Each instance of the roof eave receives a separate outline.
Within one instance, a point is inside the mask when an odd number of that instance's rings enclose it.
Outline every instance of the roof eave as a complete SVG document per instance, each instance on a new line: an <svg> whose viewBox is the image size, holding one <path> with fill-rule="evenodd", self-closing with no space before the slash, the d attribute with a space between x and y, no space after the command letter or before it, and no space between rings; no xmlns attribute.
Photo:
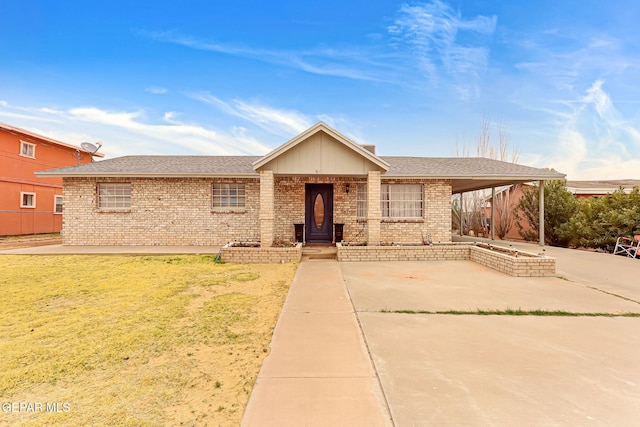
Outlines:
<svg viewBox="0 0 640 427"><path fill-rule="evenodd" d="M106 173L75 173L45 172L35 172L35 176L46 177L81 178L258 178L260 174L254 173L169 173L171 174L163 173Z"/></svg>
<svg viewBox="0 0 640 427"><path fill-rule="evenodd" d="M426 174L384 174L381 178L394 179L445 179L488 180L511 180L523 182L537 181L544 180L543 181L564 179L566 175L560 174L556 176L523 175L480 175L476 174L466 175Z"/></svg>

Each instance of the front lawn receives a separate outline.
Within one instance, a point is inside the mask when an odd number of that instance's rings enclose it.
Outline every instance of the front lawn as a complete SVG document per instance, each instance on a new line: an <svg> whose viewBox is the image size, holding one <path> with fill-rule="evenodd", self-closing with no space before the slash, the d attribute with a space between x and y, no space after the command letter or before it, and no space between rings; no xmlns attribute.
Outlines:
<svg viewBox="0 0 640 427"><path fill-rule="evenodd" d="M0 260L0 424L32 426L49 425L116 425L120 426L193 425L237 426L262 361L267 354L272 332L295 270L294 264L260 265L214 264L212 256L5 256Z"/></svg>

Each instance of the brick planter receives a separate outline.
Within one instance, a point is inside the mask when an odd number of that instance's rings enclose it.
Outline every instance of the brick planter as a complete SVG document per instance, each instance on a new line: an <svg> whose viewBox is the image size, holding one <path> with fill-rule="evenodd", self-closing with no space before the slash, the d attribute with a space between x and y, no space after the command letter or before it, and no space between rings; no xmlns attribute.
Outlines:
<svg viewBox="0 0 640 427"><path fill-rule="evenodd" d="M454 260L470 260L504 273L518 277L544 277L555 276L555 258L543 257L521 251L517 257L512 255L483 248L467 243L460 243L436 244L429 246L344 246L338 242L337 247L338 261L346 262L369 261L431 261Z"/></svg>
<svg viewBox="0 0 640 427"><path fill-rule="evenodd" d="M221 248L221 258L223 262L238 263L280 263L299 262L302 255L302 244L298 243L295 247L235 247L228 244Z"/></svg>
<svg viewBox="0 0 640 427"><path fill-rule="evenodd" d="M556 268L555 258L537 256L537 255L521 251L517 257L476 246L470 246L469 259L473 261L509 275L519 277L550 277L555 276Z"/></svg>
<svg viewBox="0 0 640 427"><path fill-rule="evenodd" d="M338 261L350 262L365 261L425 261L448 260L469 260L469 244L459 244L407 246L344 246L340 243L336 243L337 251Z"/></svg>

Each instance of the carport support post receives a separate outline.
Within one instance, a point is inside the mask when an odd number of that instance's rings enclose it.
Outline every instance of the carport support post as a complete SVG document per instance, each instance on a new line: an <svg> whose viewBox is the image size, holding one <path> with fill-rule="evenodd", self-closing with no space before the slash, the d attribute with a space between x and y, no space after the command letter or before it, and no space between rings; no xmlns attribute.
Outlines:
<svg viewBox="0 0 640 427"><path fill-rule="evenodd" d="M463 205L463 194L461 191L460 196L460 216L459 220L460 226L460 236L463 236L463 216L464 212Z"/></svg>
<svg viewBox="0 0 640 427"><path fill-rule="evenodd" d="M370 246L378 246L380 243L381 204L381 175L380 171L369 171L367 181L367 244Z"/></svg>
<svg viewBox="0 0 640 427"><path fill-rule="evenodd" d="M494 230L495 208L495 187L492 187L491 200L491 219L490 223L491 233L491 240L495 240Z"/></svg>
<svg viewBox="0 0 640 427"><path fill-rule="evenodd" d="M539 245L544 247L545 243L544 217L544 181L540 179L539 184Z"/></svg>
<svg viewBox="0 0 640 427"><path fill-rule="evenodd" d="M273 171L268 171L262 170L260 173L260 209L259 213L260 233L260 241L261 247L269 247L273 244L274 236L274 176Z"/></svg>

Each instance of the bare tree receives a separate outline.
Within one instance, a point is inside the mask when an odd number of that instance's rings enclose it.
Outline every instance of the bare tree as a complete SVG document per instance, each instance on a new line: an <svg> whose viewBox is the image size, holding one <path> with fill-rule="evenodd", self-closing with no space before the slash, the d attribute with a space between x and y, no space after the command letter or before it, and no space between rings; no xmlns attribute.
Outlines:
<svg viewBox="0 0 640 427"><path fill-rule="evenodd" d="M494 125L483 116L481 127L476 146L476 156L515 163L519 157L517 149L511 149L511 135L507 128L502 122L498 122ZM463 227L460 234L468 234L472 229L475 235L489 233L491 193L486 190L479 190L465 194L463 210L464 210ZM513 194L520 185L500 188L493 199L494 209L494 233L502 240L515 224L513 212L514 206ZM471 149L463 143L461 149L456 140L456 157L470 157ZM453 204L452 218L460 219L460 202ZM497 133L497 145L492 142L492 129Z"/></svg>

